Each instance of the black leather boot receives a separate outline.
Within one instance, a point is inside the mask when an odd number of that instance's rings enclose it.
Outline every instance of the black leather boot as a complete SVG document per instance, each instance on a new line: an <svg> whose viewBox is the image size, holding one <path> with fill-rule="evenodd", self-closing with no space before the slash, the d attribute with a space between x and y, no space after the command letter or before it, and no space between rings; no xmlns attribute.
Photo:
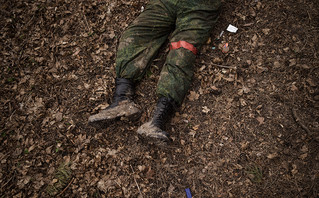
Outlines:
<svg viewBox="0 0 319 198"><path fill-rule="evenodd" d="M138 128L137 133L143 138L158 145L162 146L166 145L169 140L169 136L168 133L163 130L165 124L169 119L174 111L175 105L175 103L173 99L165 97L161 97L158 101L156 108L150 121L142 125Z"/></svg>
<svg viewBox="0 0 319 198"><path fill-rule="evenodd" d="M134 119L139 117L140 115L140 110L136 104L132 101L132 99L134 92L134 87L133 82L127 79L121 78L116 78L116 87L114 95L112 104L108 107L106 109L102 110L97 114L90 116L88 122L93 125L98 124L96 125L104 124L117 118L122 117L127 117L130 119Z"/></svg>

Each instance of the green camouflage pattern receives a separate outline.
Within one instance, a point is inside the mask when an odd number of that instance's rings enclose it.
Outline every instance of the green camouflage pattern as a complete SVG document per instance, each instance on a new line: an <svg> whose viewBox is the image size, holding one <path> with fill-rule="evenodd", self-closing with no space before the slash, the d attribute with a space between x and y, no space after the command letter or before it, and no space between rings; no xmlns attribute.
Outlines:
<svg viewBox="0 0 319 198"><path fill-rule="evenodd" d="M119 43L116 60L116 73L118 78L123 78L130 79L136 82L142 78L149 67L153 59L157 54L160 47L164 44L167 39L171 42L185 41L194 45L198 49L207 41L213 26L216 22L220 5L220 0L151 0L144 10L123 33ZM181 104L191 84L193 74L196 55L184 48L178 48L180 49L170 50L161 72L157 88L157 92L160 96L171 97L179 104Z"/></svg>

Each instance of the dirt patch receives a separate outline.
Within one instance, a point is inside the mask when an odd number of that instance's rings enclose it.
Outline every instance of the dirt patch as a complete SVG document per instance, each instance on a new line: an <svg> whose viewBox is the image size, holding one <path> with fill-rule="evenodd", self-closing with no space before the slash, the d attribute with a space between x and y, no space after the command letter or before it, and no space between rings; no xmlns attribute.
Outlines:
<svg viewBox="0 0 319 198"><path fill-rule="evenodd" d="M87 125L88 117L109 104L114 86L114 64L118 40L125 27L139 14L148 1L101 0L83 1L58 0L16 1L2 1L0 12L0 55L1 67L0 110L1 114L0 157L1 168L0 177L1 197L47 197L53 193L62 197L186 197L185 189L189 187L194 197L318 197L319 171L319 137L319 63L318 59L319 3L314 0L263 1L259 0L232 0L224 1L220 18L209 40L202 50L195 64L196 68L193 85L183 104L167 128L174 142L165 149L161 149L143 144L137 137L136 129L149 118L156 101L155 88L167 50L163 48L144 79L138 86L135 102L141 106L143 113L141 119L135 122L117 121L103 129L96 129ZM220 34L230 23L239 28L237 33L224 32L220 39ZM218 49L220 43L229 45L229 53L224 53ZM66 170L60 169L63 164L69 164Z"/></svg>

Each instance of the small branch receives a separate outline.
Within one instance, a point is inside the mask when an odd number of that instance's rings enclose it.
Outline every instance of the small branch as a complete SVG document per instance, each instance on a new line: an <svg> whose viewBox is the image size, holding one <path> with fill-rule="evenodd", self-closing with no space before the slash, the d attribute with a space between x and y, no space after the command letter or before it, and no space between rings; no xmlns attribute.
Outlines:
<svg viewBox="0 0 319 198"><path fill-rule="evenodd" d="M86 30L90 33L91 33L91 29L88 23L86 16L84 12L84 8L83 6L82 13L83 18L88 30Z"/></svg>
<svg viewBox="0 0 319 198"><path fill-rule="evenodd" d="M1 191L3 191L4 187L15 177L16 173L14 170L14 173L12 177L3 185L1 187Z"/></svg>
<svg viewBox="0 0 319 198"><path fill-rule="evenodd" d="M133 176L133 177L138 189L141 196L143 197L143 195L137 182L134 175ZM132 170L133 174L135 174L135 173L132 166L130 164L130 166Z"/></svg>
<svg viewBox="0 0 319 198"><path fill-rule="evenodd" d="M308 10L309 9L305 9L307 10L308 17L310 22L311 20L312 22L312 18Z"/></svg>
<svg viewBox="0 0 319 198"><path fill-rule="evenodd" d="M115 179L114 181L121 189L122 193L124 197L127 197L124 192L123 188Z"/></svg>
<svg viewBox="0 0 319 198"><path fill-rule="evenodd" d="M292 109L292 113L295 120L297 124L299 124L301 128L305 130L308 134L308 135L312 135L312 133L301 121L301 120L297 114L296 110L294 109Z"/></svg>
<svg viewBox="0 0 319 198"><path fill-rule="evenodd" d="M12 118L12 117L16 111L15 109L11 115L10 115L9 119L11 122Z"/></svg>
<svg viewBox="0 0 319 198"><path fill-rule="evenodd" d="M212 63L211 62L212 65L223 68L233 69L237 69L237 67L235 66L228 66L220 65Z"/></svg>
<svg viewBox="0 0 319 198"><path fill-rule="evenodd" d="M62 195L68 188L73 182L75 178L73 177L69 183L64 189L62 192L58 194L58 196Z"/></svg>

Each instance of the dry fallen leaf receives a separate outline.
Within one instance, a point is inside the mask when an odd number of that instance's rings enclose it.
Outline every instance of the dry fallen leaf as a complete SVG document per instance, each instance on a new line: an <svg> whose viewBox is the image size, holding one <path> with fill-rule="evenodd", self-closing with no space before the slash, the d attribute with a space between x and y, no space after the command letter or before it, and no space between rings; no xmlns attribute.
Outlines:
<svg viewBox="0 0 319 198"><path fill-rule="evenodd" d="M154 172L151 168L150 166L149 168L145 175L146 177L146 179L152 179L154 174Z"/></svg>
<svg viewBox="0 0 319 198"><path fill-rule="evenodd" d="M109 35L109 36L112 40L115 36L115 35L114 31L111 31Z"/></svg>
<svg viewBox="0 0 319 198"><path fill-rule="evenodd" d="M268 155L267 156L268 159L272 159L278 156L278 154L277 153L273 153Z"/></svg>
<svg viewBox="0 0 319 198"><path fill-rule="evenodd" d="M294 176L297 172L298 174L297 165L294 164L292 165L293 169L292 168L291 172Z"/></svg>
<svg viewBox="0 0 319 198"><path fill-rule="evenodd" d="M294 91L298 91L298 89L294 84L291 86L291 90Z"/></svg>
<svg viewBox="0 0 319 198"><path fill-rule="evenodd" d="M75 56L79 54L81 50L78 46L75 50L75 51L72 56Z"/></svg>
<svg viewBox="0 0 319 198"><path fill-rule="evenodd" d="M268 35L270 31L270 29L268 28L264 28L266 29L262 29L262 32L266 35Z"/></svg>
<svg viewBox="0 0 319 198"><path fill-rule="evenodd" d="M293 59L289 60L290 64L289 62L289 66L295 66L296 64L296 59Z"/></svg>
<svg viewBox="0 0 319 198"><path fill-rule="evenodd" d="M299 158L303 160L309 155L306 153L299 156Z"/></svg>
<svg viewBox="0 0 319 198"><path fill-rule="evenodd" d="M210 109L206 106L203 106L202 108L202 112L203 112L207 114L209 111L210 113Z"/></svg>
<svg viewBox="0 0 319 198"><path fill-rule="evenodd" d="M63 114L60 112L59 112L55 114L56 121L59 122L63 119Z"/></svg>
<svg viewBox="0 0 319 198"><path fill-rule="evenodd" d="M305 81L308 82L311 87L316 87L317 85L316 81L315 83L311 78L309 78Z"/></svg>
<svg viewBox="0 0 319 198"><path fill-rule="evenodd" d="M196 131L196 129L197 131L200 125L196 125L191 128Z"/></svg>
<svg viewBox="0 0 319 198"><path fill-rule="evenodd" d="M307 145L304 145L301 149L302 152L308 152L308 148Z"/></svg>
<svg viewBox="0 0 319 198"><path fill-rule="evenodd" d="M274 68L280 68L281 66L281 64L277 61L275 61L274 64Z"/></svg>
<svg viewBox="0 0 319 198"><path fill-rule="evenodd" d="M256 118L259 123L259 125L262 125L264 122L265 118L263 117L258 117Z"/></svg>
<svg viewBox="0 0 319 198"><path fill-rule="evenodd" d="M175 188L171 183L168 189L168 193L171 194L172 194Z"/></svg>
<svg viewBox="0 0 319 198"><path fill-rule="evenodd" d="M94 108L94 110L101 110L105 109L110 105L107 103L103 104L101 104Z"/></svg>
<svg viewBox="0 0 319 198"><path fill-rule="evenodd" d="M191 102L192 101L198 100L199 96L199 94L198 94L194 91L190 91L190 95L189 93L188 98Z"/></svg>

